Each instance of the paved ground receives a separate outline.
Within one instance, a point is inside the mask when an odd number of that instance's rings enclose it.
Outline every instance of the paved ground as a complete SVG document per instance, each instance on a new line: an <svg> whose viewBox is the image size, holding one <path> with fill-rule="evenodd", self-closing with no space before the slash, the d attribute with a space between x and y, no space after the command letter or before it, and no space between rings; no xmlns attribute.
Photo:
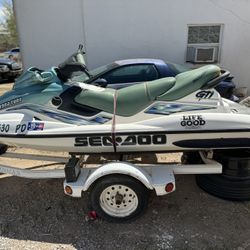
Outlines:
<svg viewBox="0 0 250 250"><path fill-rule="evenodd" d="M195 177L191 175L187 176L177 176L177 191L168 196L158 197L152 197L149 207L145 215L133 223L121 224L111 224L101 220L89 221L86 216L89 211L87 195L80 199L74 199L64 196L62 188L62 180L37 180L23 179L6 175L0 175L0 249L120 249L230 249L235 249L239 250L250 249L250 202L233 202L222 200L207 194L198 188L195 183ZM26 160L16 160L1 158L1 164L8 164L28 168L34 165L40 166L48 164L44 162L34 162ZM167 158L173 161L179 160L180 154L172 154L168 156L164 155L159 158L163 160ZM10 151L42 154L42 152L31 150L24 150L11 148ZM0 88L5 90L9 88L9 84L2 84Z"/></svg>
<svg viewBox="0 0 250 250"><path fill-rule="evenodd" d="M0 95L1 95L7 91L12 87L13 83L8 83L8 81L2 80L0 80Z"/></svg>

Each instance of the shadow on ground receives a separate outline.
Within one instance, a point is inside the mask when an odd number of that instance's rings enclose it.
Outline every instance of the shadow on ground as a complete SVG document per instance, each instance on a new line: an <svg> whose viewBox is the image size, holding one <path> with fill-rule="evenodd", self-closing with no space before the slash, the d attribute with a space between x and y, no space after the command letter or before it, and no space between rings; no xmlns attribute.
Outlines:
<svg viewBox="0 0 250 250"><path fill-rule="evenodd" d="M4 79L0 79L0 84L4 84L13 83L13 80Z"/></svg>
<svg viewBox="0 0 250 250"><path fill-rule="evenodd" d="M74 199L63 195L62 180L30 180L13 177L0 178L0 196L1 200L0 211L0 235L6 238L60 244L68 244L78 249L179 249L235 249L239 247L246 250L250 245L249 231L250 223L250 202L240 203L226 201L213 197L205 193L195 185L194 176L177 176L177 191L170 195L161 197L153 197L146 214L134 222L123 224L112 224L98 219L94 221L85 220L89 209L86 195L81 199Z"/></svg>

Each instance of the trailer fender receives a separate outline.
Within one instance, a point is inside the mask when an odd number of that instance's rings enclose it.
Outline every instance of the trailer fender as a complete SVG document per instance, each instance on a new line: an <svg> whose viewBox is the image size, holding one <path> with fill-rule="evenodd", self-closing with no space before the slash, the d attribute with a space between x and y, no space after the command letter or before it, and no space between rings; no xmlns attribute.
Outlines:
<svg viewBox="0 0 250 250"><path fill-rule="evenodd" d="M152 184L151 176L143 169L136 166L130 163L124 162L111 162L113 163L108 163L100 167L95 170L90 174L85 182L83 187L83 191L86 191L95 181L104 176L115 174L119 174L128 175L138 180L143 184L149 189L153 190L154 188Z"/></svg>

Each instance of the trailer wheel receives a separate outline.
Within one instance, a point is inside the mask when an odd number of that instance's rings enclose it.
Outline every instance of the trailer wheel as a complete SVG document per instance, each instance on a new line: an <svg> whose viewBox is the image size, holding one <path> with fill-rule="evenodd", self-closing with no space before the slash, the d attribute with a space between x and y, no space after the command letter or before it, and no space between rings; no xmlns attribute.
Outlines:
<svg viewBox="0 0 250 250"><path fill-rule="evenodd" d="M5 153L7 151L8 147L8 146L4 144L0 144L0 155Z"/></svg>
<svg viewBox="0 0 250 250"><path fill-rule="evenodd" d="M95 183L90 193L90 199L93 210L102 218L111 222L125 222L134 219L138 218L144 212L147 207L148 203L148 199L149 193L147 188L141 183L137 180L131 177L124 175L110 175L102 178Z"/></svg>

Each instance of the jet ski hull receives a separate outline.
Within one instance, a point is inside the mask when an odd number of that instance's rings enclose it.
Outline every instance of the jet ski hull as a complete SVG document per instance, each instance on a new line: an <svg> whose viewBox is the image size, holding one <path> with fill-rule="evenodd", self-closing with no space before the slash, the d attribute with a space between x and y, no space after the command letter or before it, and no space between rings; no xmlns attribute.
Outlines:
<svg viewBox="0 0 250 250"><path fill-rule="evenodd" d="M190 135L191 134L179 133L177 134L165 132L157 133L151 132L138 134L136 133L128 135L116 135L116 145L114 148L112 141L112 134L81 134L55 135L35 136L37 135L16 137L2 137L1 142L6 144L43 150L62 151L82 153L90 154L93 153L111 153L120 152L124 153L141 152L162 152L175 151L200 150L239 148L250 148L250 131L246 132L242 131L234 131L226 132L219 131L215 132L198 133Z"/></svg>
<svg viewBox="0 0 250 250"><path fill-rule="evenodd" d="M9 113L0 115L2 121L0 129L0 139L1 143L37 149L57 151L63 151L81 153L83 154L100 153L165 152L174 151L223 149L236 148L250 148L250 116L246 114L218 114L210 113L185 115L181 114L150 119L138 122L130 123L117 124L114 131L113 123L97 125L83 125L67 124L54 121L31 121L28 115L15 113Z"/></svg>

